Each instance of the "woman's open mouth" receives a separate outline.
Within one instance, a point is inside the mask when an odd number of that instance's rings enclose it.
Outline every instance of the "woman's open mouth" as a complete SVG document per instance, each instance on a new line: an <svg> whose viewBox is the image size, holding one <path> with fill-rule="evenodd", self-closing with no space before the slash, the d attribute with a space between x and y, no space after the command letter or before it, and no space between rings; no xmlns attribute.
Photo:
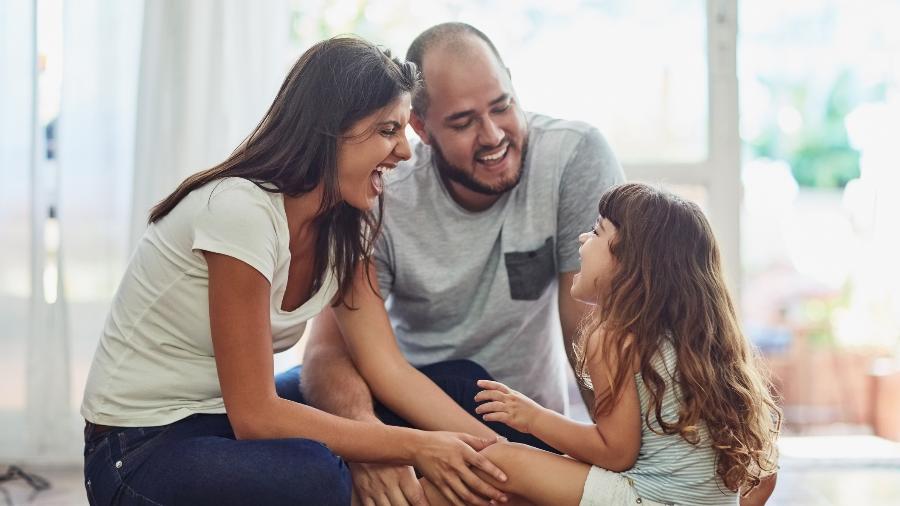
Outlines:
<svg viewBox="0 0 900 506"><path fill-rule="evenodd" d="M384 189L384 182L383 177L386 172L392 170L397 165L391 164L382 164L375 168L377 169L370 174L370 182L376 196L381 194Z"/></svg>

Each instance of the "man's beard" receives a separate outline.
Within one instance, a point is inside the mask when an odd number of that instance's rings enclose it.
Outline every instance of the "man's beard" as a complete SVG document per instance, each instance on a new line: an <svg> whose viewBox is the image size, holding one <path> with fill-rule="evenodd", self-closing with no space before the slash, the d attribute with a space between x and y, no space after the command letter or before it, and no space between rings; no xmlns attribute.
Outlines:
<svg viewBox="0 0 900 506"><path fill-rule="evenodd" d="M432 142L432 159L439 173L442 177L453 181L472 191L486 195L500 195L509 191L516 187L523 175L527 151L527 141L520 150L520 164L513 179L494 185L487 185L475 179L474 174L451 164L444 155L437 142ZM510 141L507 150L518 148L516 144Z"/></svg>

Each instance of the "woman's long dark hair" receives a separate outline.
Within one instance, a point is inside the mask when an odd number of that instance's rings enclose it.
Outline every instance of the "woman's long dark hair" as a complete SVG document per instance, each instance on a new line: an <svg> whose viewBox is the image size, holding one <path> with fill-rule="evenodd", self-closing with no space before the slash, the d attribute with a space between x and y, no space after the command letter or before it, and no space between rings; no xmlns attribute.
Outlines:
<svg viewBox="0 0 900 506"><path fill-rule="evenodd" d="M226 160L213 167L190 176L172 193L151 210L149 222L154 223L163 218L190 192L212 181L228 177L241 177L253 182L265 190L295 197L309 192L323 183L323 198L315 221L319 231L316 238L313 292L321 288L330 263L338 282L338 301L344 301L359 261L369 264L374 240L380 230L383 201L379 195L377 216L372 212L359 210L341 201L336 164L339 141L357 121L388 105L404 93L412 93L420 81L416 65L390 57L390 52L359 38L342 36L319 42L306 51L293 66L264 117L252 132Z"/></svg>
<svg viewBox="0 0 900 506"><path fill-rule="evenodd" d="M616 371L608 371L611 390L595 399L594 415L608 414L622 394L636 358L650 397L650 410L644 420L649 426L651 413L664 433L679 435L692 444L700 444L698 428L704 422L717 457L717 474L728 489L749 491L759 483L761 476L776 471L776 439L782 415L772 396L771 385L754 351L740 329L735 309L724 279L718 245L707 219L696 204L643 184L631 183L610 188L601 198L598 213L617 227L609 248L618 265L607 294L599 294L597 307L584 320L577 342L579 380L590 388L585 361L587 340L601 330L599 356L611 364L619 364ZM664 336L671 336L677 356L677 380L682 398L677 420L664 422L661 411L666 382L651 364ZM633 346L624 345L632 335Z"/></svg>

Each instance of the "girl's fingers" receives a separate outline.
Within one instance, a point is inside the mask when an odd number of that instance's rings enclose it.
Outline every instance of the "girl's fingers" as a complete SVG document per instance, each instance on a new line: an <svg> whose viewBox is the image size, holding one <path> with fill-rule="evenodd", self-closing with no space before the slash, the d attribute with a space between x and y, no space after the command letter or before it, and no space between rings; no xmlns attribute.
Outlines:
<svg viewBox="0 0 900 506"><path fill-rule="evenodd" d="M496 390L505 393L509 393L510 389L502 383L494 381L488 380L478 380L477 385L482 388L489 390Z"/></svg>
<svg viewBox="0 0 900 506"><path fill-rule="evenodd" d="M489 401L501 401L504 395L502 392L494 390L483 390L477 393L474 399L476 402Z"/></svg>
<svg viewBox="0 0 900 506"><path fill-rule="evenodd" d="M506 410L506 405L502 402L496 401L492 401L480 405L476 407L475 412L479 414L489 413L494 412L502 412Z"/></svg>

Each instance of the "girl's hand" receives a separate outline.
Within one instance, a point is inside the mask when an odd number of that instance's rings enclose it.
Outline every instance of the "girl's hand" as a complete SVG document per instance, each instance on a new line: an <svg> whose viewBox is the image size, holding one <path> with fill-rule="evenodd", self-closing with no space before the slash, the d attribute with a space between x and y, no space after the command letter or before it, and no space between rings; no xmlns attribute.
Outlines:
<svg viewBox="0 0 900 506"><path fill-rule="evenodd" d="M479 451L494 443L497 439L487 440L463 433L443 432L421 432L414 460L414 467L420 471L422 475L438 488L447 501L456 506L470 505L489 506L490 502L504 503L508 501L507 496L474 473L471 469L477 469L491 476L499 482L506 482L507 476L483 455Z"/></svg>
<svg viewBox="0 0 900 506"><path fill-rule="evenodd" d="M485 421L496 421L501 422L523 433L530 433L539 414L545 409L529 398L499 382L484 380L478 380L477 385L484 389L475 396L475 402L487 401L476 407L476 413L482 414Z"/></svg>

